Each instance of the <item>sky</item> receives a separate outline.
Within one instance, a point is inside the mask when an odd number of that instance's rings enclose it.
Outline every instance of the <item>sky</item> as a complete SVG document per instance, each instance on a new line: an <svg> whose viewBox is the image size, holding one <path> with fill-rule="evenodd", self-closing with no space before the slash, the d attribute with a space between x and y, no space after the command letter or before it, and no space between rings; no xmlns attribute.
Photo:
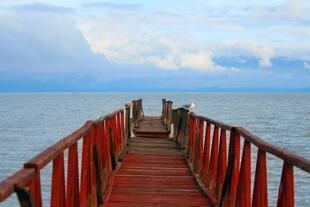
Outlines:
<svg viewBox="0 0 310 207"><path fill-rule="evenodd" d="M256 1L238 0L234 1L222 0L213 1L157 0L115 0L111 1L87 0L1 0L0 5L0 92L73 91L310 91L310 0L266 0Z"/></svg>

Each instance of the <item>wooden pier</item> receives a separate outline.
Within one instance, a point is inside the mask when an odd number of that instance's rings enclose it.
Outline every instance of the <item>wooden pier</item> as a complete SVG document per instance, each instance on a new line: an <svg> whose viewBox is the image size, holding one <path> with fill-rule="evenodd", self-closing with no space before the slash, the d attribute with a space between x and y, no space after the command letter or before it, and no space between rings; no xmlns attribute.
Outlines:
<svg viewBox="0 0 310 207"><path fill-rule="evenodd" d="M144 116L139 123L138 127L134 128L134 135L137 137L146 137L165 138L169 138L170 131L165 127L160 116Z"/></svg>
<svg viewBox="0 0 310 207"><path fill-rule="evenodd" d="M175 142L163 137L169 136L168 131L163 124L160 117L146 117L142 118L134 134L144 136L142 137L133 137L130 141L128 152L123 161L119 170L117 170L111 194L108 201L108 206L115 207L124 206L211 206L211 202L197 184L187 164L184 154L177 146Z"/></svg>
<svg viewBox="0 0 310 207"><path fill-rule="evenodd" d="M173 109L171 101L162 100L162 111L160 116L146 116L143 111L142 99L132 101L132 105L127 103L125 109L120 109L108 115L87 122L80 128L57 142L24 164L22 168L0 183L0 202L3 202L15 192L21 207L42 207L41 170L52 163L52 172L50 194L49 200L51 207L62 207L149 206L184 206L259 207L268 207L268 196L277 197L277 207L293 207L295 202L294 189L301 186L294 186L294 167L298 168L310 174L310 161L302 157L266 142L242 127L229 125L206 117L196 115L183 108ZM276 157L283 165L279 188L278 195L268 195L267 163L266 154ZM253 147L257 151L256 166L251 166L251 160ZM251 174L255 175L253 180Z"/></svg>

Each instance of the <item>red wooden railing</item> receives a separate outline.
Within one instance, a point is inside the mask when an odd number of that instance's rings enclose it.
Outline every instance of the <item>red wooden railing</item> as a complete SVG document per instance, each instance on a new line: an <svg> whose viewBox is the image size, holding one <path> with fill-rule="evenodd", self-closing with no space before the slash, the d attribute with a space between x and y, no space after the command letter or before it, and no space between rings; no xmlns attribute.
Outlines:
<svg viewBox="0 0 310 207"><path fill-rule="evenodd" d="M293 168L297 167L309 173L310 173L310 161L304 158L284 150L278 147L268 143L245 129L241 127L228 125L203 116L197 116L193 113L189 113L189 122L188 145L187 151L188 161L198 181L207 194L209 194L214 204L220 206L241 206L250 207L248 206L261 207L268 206L267 178L266 155L268 153L280 158L283 162L282 172L278 195L277 206L284 206L289 207L294 206L294 177ZM251 148L255 145L258 151L256 165L254 182L251 182ZM243 143L243 149L241 155L240 143L242 137ZM228 133L230 137L229 141L228 152L227 149L228 140L227 137ZM254 183L253 193L251 193L251 183Z"/></svg>
<svg viewBox="0 0 310 207"><path fill-rule="evenodd" d="M0 202L3 201L15 191L22 207L27 206L42 207L40 176L40 172L47 164L52 162L52 179L50 203L50 207L75 207L98 206L103 205L113 181L115 169L119 159L123 154L126 142L124 128L124 110L120 109L106 116L94 121L88 121L82 127L53 145L32 159L25 163L23 168L2 182L0 184ZM78 151L78 141L82 138L82 152ZM67 149L68 157L64 160L64 154ZM65 160L67 160L67 172L65 169ZM79 156L81 159L81 166L79 166Z"/></svg>
<svg viewBox="0 0 310 207"><path fill-rule="evenodd" d="M184 109L164 110L171 115L167 115L170 119L169 123L174 125L174 138L180 147L185 149L189 164L200 186L210 197L215 206L268 206L267 180L266 153L271 154L283 160L283 165L278 197L277 206L294 206L294 181L293 166L310 173L310 161L264 141L244 128L225 124L206 117L198 116ZM82 127L58 142L24 164L23 168L5 180L0 183L0 203L16 191L22 207L42 207L40 172L49 163L53 163L50 205L54 207L72 207L103 206L112 184L116 166L123 156L126 143L126 137L130 136L130 109L126 107L126 123L124 123L124 110L119 110L97 120L86 122ZM254 181L251 180L251 149L254 145L258 150ZM78 149L78 142L81 138L83 142L81 153ZM142 101L137 104L138 109L142 109ZM239 148L243 139L243 151ZM78 157L82 157L81 166L79 164ZM67 160L64 155L67 150L68 154ZM252 194L251 187L252 182L254 184ZM124 131L125 125L128 131Z"/></svg>

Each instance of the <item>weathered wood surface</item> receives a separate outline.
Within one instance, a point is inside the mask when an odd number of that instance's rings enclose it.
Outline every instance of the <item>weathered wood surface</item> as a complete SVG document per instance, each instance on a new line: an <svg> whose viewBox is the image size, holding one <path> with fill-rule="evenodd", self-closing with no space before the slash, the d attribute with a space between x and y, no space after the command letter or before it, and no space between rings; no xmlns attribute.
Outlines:
<svg viewBox="0 0 310 207"><path fill-rule="evenodd" d="M112 190L107 205L112 207L121 206L195 206L211 206L208 199L198 186L187 164L182 152L178 150L175 143L165 138L146 138L136 137L131 139L128 153L122 163L121 168L117 171Z"/></svg>
<svg viewBox="0 0 310 207"><path fill-rule="evenodd" d="M164 126L160 116L144 116L140 121L138 124L138 126L133 130L135 135L135 136L146 137L159 137L168 138L170 133L168 129Z"/></svg>

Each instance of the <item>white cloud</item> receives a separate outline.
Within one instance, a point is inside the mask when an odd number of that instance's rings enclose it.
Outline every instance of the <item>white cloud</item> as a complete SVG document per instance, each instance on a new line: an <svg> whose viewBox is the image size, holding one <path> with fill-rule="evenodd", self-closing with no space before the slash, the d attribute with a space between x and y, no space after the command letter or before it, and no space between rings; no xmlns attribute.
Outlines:
<svg viewBox="0 0 310 207"><path fill-rule="evenodd" d="M310 69L310 63L306 62L304 62L304 67L308 69Z"/></svg>
<svg viewBox="0 0 310 207"><path fill-rule="evenodd" d="M138 34L140 33L130 34L124 31L120 28L113 28L113 31L109 31L99 28L111 28L108 24L105 26L103 25L97 29L93 27L89 28L82 25L79 27L90 44L93 51L104 54L110 61L118 63L129 64L149 64L164 69L170 69L175 70L184 67L196 70L221 70L224 68L214 64L211 56L209 53L202 51L203 47L201 45L197 47L194 42L196 41L189 38L185 38L187 42L183 43L183 38L178 36L174 38L169 36L155 35L148 33Z"/></svg>
<svg viewBox="0 0 310 207"><path fill-rule="evenodd" d="M292 1L276 6L275 1L272 6L258 7L269 13L260 12L261 17L249 23L249 17L253 11L253 7L230 7L225 9L229 12L218 12L216 7L191 8L187 10L179 10L171 13L169 9L157 10L148 9L142 6L137 10L126 11L105 8L105 13L100 12L95 8L91 11L98 16L79 19L75 21L94 52L104 54L111 62L125 64L148 64L162 68L175 70L184 67L196 70L221 70L224 66L217 65L214 61L214 57L229 56L238 57L249 57L258 59L259 67L272 67L272 58L286 56L290 58L307 58L307 53L310 49L310 41L296 42L296 38L308 33L307 25L301 24L297 27L301 30L299 34L285 31L283 26L291 26L288 18L278 18L280 13L290 8L291 16L297 15L300 10L303 16L306 9L302 7L303 2L299 0L291 7ZM276 10L278 21L265 22L267 16L273 14ZM282 22L278 26L277 22Z"/></svg>
<svg viewBox="0 0 310 207"><path fill-rule="evenodd" d="M0 16L4 16L5 21L0 21L0 71L8 72L53 73L71 73L84 74L89 72L89 70L98 69L98 65L109 65L103 55L97 55L92 52L87 42L83 37L80 31L76 29L74 24L70 17L62 12L57 11L53 12L40 12L35 14L27 9L27 11L17 11L13 10L3 13L0 10Z"/></svg>
<svg viewBox="0 0 310 207"><path fill-rule="evenodd" d="M185 68L196 70L210 71L231 70L232 67L215 61L219 57L237 57L235 62L247 65L248 57L258 59L259 67L265 67L272 68L272 59L281 56L306 60L310 55L309 26L297 20L305 19L307 8L303 8L303 1L299 0L295 1L288 0L283 4L276 6L275 1L271 5L258 7L259 18L248 20L254 8L237 5L221 8L205 5L176 10L161 7L155 8L149 5L138 4L86 3L79 7L74 7L74 12L58 2L56 6L40 4L33 4L18 6L16 3L15 9L25 10L32 14L32 19L38 19L44 13L58 12L61 17L50 17L57 19L49 26L49 22L38 29L39 20L31 26L33 32L15 23L9 26L18 29L22 28L21 33L35 36L55 51L59 50L64 52L64 59L73 60L80 54L74 52L80 50L72 45L77 44L68 37L77 35L60 24L63 18L68 24L68 16L73 17L76 28L75 33L81 32L86 42L85 48L89 49L87 43L91 49L88 55L92 56L91 52L105 55L111 62L119 64L149 65L165 69L174 70ZM8 21L0 17L0 24L5 25ZM44 51L41 47L40 59L44 57ZM59 28L50 33L49 27ZM56 35L63 31L67 36ZM274 21L265 21L272 16ZM56 20L60 26L54 26ZM43 29L43 34L36 32ZM64 18L63 16L65 12L69 14ZM294 24L289 20L294 18ZM71 30L73 24L69 22ZM42 13L37 11L43 8Z"/></svg>
<svg viewBox="0 0 310 207"><path fill-rule="evenodd" d="M176 63L176 58L170 54L167 54L166 56L162 58L157 56L150 56L145 58L144 61L145 64L152 64L160 68L167 69L173 69L171 70L179 69L179 67Z"/></svg>
<svg viewBox="0 0 310 207"><path fill-rule="evenodd" d="M261 6L253 9L251 14L249 15L251 16L259 19L284 21L289 20L307 20L310 16L310 8L305 4L304 0L287 0L282 3L277 5L278 6Z"/></svg>
<svg viewBox="0 0 310 207"><path fill-rule="evenodd" d="M199 53L191 54L183 54L180 59L180 66L190 68L196 70L211 70L209 71L218 70L224 70L225 68L221 66L217 65L215 65L211 58L210 54L206 52L197 52Z"/></svg>

